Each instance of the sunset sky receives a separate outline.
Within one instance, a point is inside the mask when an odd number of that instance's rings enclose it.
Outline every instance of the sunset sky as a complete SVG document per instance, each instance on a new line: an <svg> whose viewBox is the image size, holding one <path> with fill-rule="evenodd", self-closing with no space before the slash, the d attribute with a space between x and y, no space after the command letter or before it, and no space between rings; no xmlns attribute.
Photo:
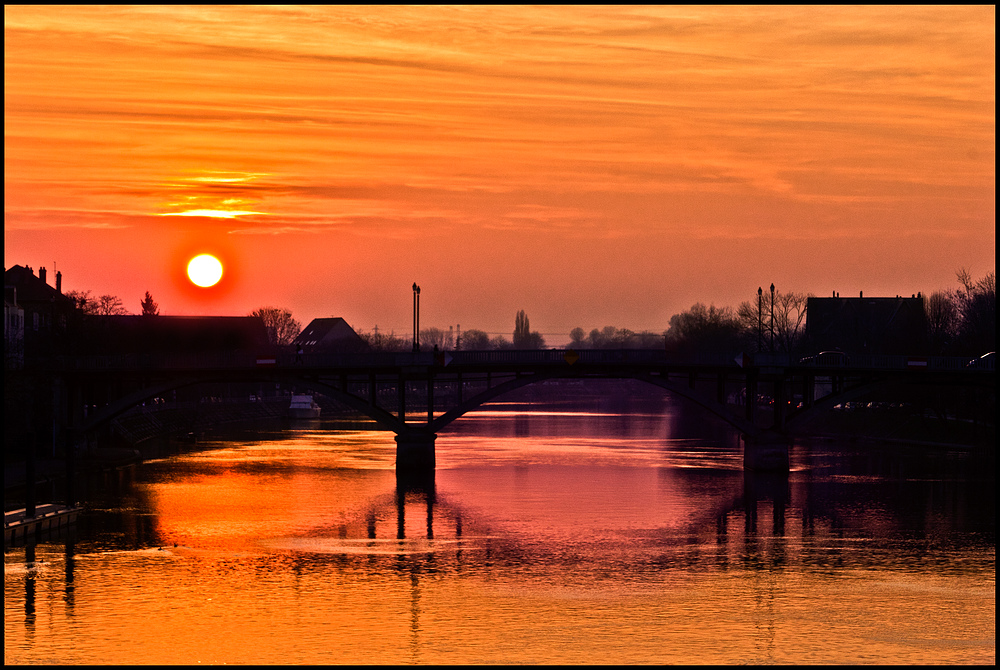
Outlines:
<svg viewBox="0 0 1000 670"><path fill-rule="evenodd" d="M510 337L519 308L550 344L565 344L573 327L664 331L671 316L698 302L735 307L763 286L818 295L902 295L956 288L955 270L965 267L977 278L995 269L995 7L259 7L95 7L5 6L4 262L62 272L64 289L119 295L133 313L148 289L164 314L242 315L261 305L286 306L303 325L315 317L342 316L357 329L411 333L412 283L421 285L421 326L476 328ZM201 251L216 254L226 267L222 283L211 289L194 288L183 276L187 261Z"/></svg>

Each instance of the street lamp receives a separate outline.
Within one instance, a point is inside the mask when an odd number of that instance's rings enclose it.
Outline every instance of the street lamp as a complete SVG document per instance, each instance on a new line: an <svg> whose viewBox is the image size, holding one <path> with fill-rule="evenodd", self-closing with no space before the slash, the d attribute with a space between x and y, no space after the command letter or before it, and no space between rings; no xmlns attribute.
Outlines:
<svg viewBox="0 0 1000 670"><path fill-rule="evenodd" d="M413 291L413 326L414 330L413 341L413 352L419 352L419 301L420 287L414 282L412 287Z"/></svg>
<svg viewBox="0 0 1000 670"><path fill-rule="evenodd" d="M774 309L775 287L773 282L770 287L771 296L770 325L770 334L771 344L770 348L772 353L774 352Z"/></svg>
<svg viewBox="0 0 1000 670"><path fill-rule="evenodd" d="M760 286L758 289L758 352L762 351L762 289Z"/></svg>

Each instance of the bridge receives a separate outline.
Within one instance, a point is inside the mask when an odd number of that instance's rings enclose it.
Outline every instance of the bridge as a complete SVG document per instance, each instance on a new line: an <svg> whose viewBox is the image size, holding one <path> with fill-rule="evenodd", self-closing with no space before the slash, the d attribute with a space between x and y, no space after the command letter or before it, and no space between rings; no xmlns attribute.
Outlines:
<svg viewBox="0 0 1000 670"><path fill-rule="evenodd" d="M697 403L738 429L744 437L746 467L772 467L776 451L777 467L787 467L787 447L782 447L784 430L793 423L871 389L890 384L923 384L996 390L993 360L969 367L967 358L919 357L880 355L823 355L803 359L785 354L671 356L661 350L563 350L384 352L353 354L255 354L245 353L63 357L49 360L46 371L56 379L66 412L58 421L70 433L92 433L134 406L175 389L207 382L276 382L309 389L336 399L396 434L398 471L432 470L435 465L434 445L437 433L459 417L514 389L551 380L633 379L648 383Z"/></svg>

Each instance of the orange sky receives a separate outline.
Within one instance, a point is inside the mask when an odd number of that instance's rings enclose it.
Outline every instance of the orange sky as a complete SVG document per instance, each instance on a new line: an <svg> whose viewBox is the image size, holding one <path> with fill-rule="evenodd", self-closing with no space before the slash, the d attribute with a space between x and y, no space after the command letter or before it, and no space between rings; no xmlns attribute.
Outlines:
<svg viewBox="0 0 1000 670"><path fill-rule="evenodd" d="M732 306L754 297L758 286L823 295L907 295L957 287L954 271L965 266L977 278L995 269L995 7L123 7L5 7L5 266L24 264L63 272L63 288L117 294L134 313L147 289L165 314L244 314L261 305L287 306L303 324L316 317L343 316L356 328L411 333L412 283L421 285L421 325L511 333L519 308L552 345L565 343L573 326L663 331L672 315L698 302ZM195 289L181 277L188 258L202 250L218 254L227 274L216 290ZM231 213L222 216L166 216L199 210Z"/></svg>

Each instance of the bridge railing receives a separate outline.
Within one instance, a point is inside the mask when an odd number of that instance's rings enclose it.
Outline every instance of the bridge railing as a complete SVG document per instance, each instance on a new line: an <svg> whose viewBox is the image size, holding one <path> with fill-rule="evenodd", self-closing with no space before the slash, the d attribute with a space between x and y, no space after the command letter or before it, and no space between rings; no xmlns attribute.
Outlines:
<svg viewBox="0 0 1000 670"><path fill-rule="evenodd" d="M907 369L995 371L993 358L971 360L964 357L922 357L895 355L828 353L804 357L792 354L759 352L747 356L728 354L701 354L690 356L668 355L664 350L620 349L609 350L597 349L565 350L548 349L544 350L511 350L419 352L314 353L298 355L286 352L262 354L250 352L219 352L184 354L128 354L93 356L57 357L44 362L41 367L67 371L119 371L238 370L305 367L350 370L398 369L408 367L538 365L613 365L617 364L734 367L740 364L762 367L823 370L831 369L903 370Z"/></svg>

